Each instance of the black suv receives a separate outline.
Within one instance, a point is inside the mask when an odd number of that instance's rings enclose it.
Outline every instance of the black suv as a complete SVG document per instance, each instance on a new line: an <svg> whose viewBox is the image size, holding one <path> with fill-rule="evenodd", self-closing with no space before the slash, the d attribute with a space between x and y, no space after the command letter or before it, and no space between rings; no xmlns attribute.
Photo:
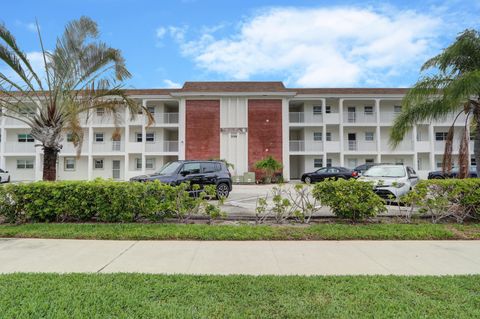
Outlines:
<svg viewBox="0 0 480 319"><path fill-rule="evenodd" d="M130 179L130 181L144 182L158 180L163 183L171 185L178 185L182 183L188 183L192 185L197 184L202 188L203 185L216 185L217 197L228 197L228 196L232 189L232 182L231 175L226 165L223 161L207 161L185 160L180 160L167 163L158 171L152 174L137 176Z"/></svg>

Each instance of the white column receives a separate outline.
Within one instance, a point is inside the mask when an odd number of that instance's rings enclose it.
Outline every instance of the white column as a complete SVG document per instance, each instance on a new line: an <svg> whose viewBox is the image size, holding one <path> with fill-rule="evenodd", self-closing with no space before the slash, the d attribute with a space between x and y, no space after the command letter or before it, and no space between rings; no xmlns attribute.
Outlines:
<svg viewBox="0 0 480 319"><path fill-rule="evenodd" d="M322 166L326 166L327 157L326 146L326 131L327 133L325 121L323 121L322 126L322 135L323 151ZM322 117L325 116L326 112L326 99L321 99L322 103Z"/></svg>
<svg viewBox="0 0 480 319"><path fill-rule="evenodd" d="M339 133L340 153L340 166L344 166L344 141L343 114L343 105L344 99L339 99L339 117L340 121L339 126Z"/></svg>
<svg viewBox="0 0 480 319"><path fill-rule="evenodd" d="M428 128L428 132L430 145L430 170L434 170L436 169L435 156L435 143L434 128L432 124L429 124Z"/></svg>
<svg viewBox="0 0 480 319"><path fill-rule="evenodd" d="M413 159L413 167L415 171L418 171L418 155L415 142L417 138L417 127L415 124L412 129L412 134L413 152L414 152Z"/></svg>
<svg viewBox="0 0 480 319"><path fill-rule="evenodd" d="M88 173L88 180L92 180L93 174L93 158L92 154L93 146L93 128L90 123L88 130L88 142L87 146L88 152L88 161L87 165Z"/></svg>
<svg viewBox="0 0 480 319"><path fill-rule="evenodd" d="M2 169L6 169L5 149L6 134L6 130L4 127L4 117L2 117L1 122L2 126L1 130L0 151L1 156L0 159L0 166Z"/></svg>
<svg viewBox="0 0 480 319"><path fill-rule="evenodd" d="M186 102L184 98L181 98L179 102L179 122L178 139L179 143L178 148L178 159L180 160L184 160L185 158L185 154L186 142L185 138L186 134Z"/></svg>
<svg viewBox="0 0 480 319"><path fill-rule="evenodd" d="M124 180L128 180L129 162L129 151L128 147L130 144L129 145L130 129L130 113L127 107L125 110L125 125L124 148L125 152L124 157ZM143 118L143 115L136 115L138 116L142 116Z"/></svg>
<svg viewBox="0 0 480 319"><path fill-rule="evenodd" d="M376 126L376 134L375 134L377 154L377 159L380 154L381 150L381 138L380 119L380 99L375 99L375 103L376 121L377 125Z"/></svg>
<svg viewBox="0 0 480 319"><path fill-rule="evenodd" d="M142 164L141 162L142 167L141 170L142 174L145 174L146 172L146 158L145 154L146 136L146 125L144 122L142 125L142 145L141 152L142 150L141 159ZM143 100L142 103L145 109L147 106L147 100Z"/></svg>
<svg viewBox="0 0 480 319"><path fill-rule="evenodd" d="M35 180L37 181L42 180L43 176L41 167L42 165L41 161L42 159L41 157L42 147L39 146L35 148L35 164L34 168L35 174ZM58 175L58 170L62 167L64 167L60 164L58 165L57 166L57 177ZM60 163L60 159L58 156L57 159Z"/></svg>
<svg viewBox="0 0 480 319"><path fill-rule="evenodd" d="M282 146L283 168L283 177L285 181L290 181L290 168L289 145L289 101L287 98L283 98L282 101Z"/></svg>

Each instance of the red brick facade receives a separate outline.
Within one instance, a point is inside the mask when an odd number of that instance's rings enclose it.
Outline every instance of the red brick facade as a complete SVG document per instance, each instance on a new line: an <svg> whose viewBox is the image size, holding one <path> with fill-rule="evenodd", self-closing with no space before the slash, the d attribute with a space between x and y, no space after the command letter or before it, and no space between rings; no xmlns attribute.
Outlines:
<svg viewBox="0 0 480 319"><path fill-rule="evenodd" d="M282 100L278 99L250 99L248 102L248 162L249 170L254 171L254 163L270 155L278 161L282 162Z"/></svg>
<svg viewBox="0 0 480 319"><path fill-rule="evenodd" d="M186 100L186 134L185 159L205 159L220 158L220 100Z"/></svg>

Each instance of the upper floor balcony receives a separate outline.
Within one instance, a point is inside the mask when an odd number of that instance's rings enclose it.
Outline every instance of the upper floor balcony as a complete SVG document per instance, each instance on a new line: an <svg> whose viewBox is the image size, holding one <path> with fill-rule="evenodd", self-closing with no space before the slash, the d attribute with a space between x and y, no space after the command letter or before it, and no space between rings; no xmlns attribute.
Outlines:
<svg viewBox="0 0 480 319"><path fill-rule="evenodd" d="M179 148L178 145L179 145L178 141L174 141L169 140L169 141L148 142L145 145L145 151L148 152L153 152L170 153L174 153L178 152Z"/></svg>
<svg viewBox="0 0 480 319"><path fill-rule="evenodd" d="M8 153L34 153L36 152L35 143L33 142L8 142L8 140L5 144L5 152Z"/></svg>
<svg viewBox="0 0 480 319"><path fill-rule="evenodd" d="M113 152L123 152L124 150L124 142L120 141L107 141L105 142L97 142L93 143L92 148L92 152L100 153L104 152L108 153Z"/></svg>
<svg viewBox="0 0 480 319"><path fill-rule="evenodd" d="M320 124L323 122L323 118L322 114L315 114L303 112L290 112L289 115L289 120L290 124Z"/></svg>
<svg viewBox="0 0 480 319"><path fill-rule="evenodd" d="M357 124L355 123L364 124L376 124L377 120L376 119L376 112L350 112L348 111L343 113L343 123L346 124Z"/></svg>
<svg viewBox="0 0 480 319"><path fill-rule="evenodd" d="M344 143L344 150L346 151L363 152L361 151L369 152L373 152L377 150L375 141L365 141L349 140L345 140Z"/></svg>
<svg viewBox="0 0 480 319"><path fill-rule="evenodd" d="M390 144L388 140L382 140L381 145L381 151L384 152L390 153L391 152L413 152L413 141L411 140L404 140L394 147ZM428 151L428 148L427 150L424 151Z"/></svg>
<svg viewBox="0 0 480 319"><path fill-rule="evenodd" d="M314 153L323 151L323 143L320 141L316 141L296 140L291 140L289 143L289 148L290 152L312 152Z"/></svg>

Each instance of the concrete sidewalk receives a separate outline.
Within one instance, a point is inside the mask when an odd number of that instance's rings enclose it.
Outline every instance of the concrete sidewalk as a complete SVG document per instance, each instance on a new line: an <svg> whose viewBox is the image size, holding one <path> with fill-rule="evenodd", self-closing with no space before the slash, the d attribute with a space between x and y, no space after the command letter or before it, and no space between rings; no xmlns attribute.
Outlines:
<svg viewBox="0 0 480 319"><path fill-rule="evenodd" d="M118 241L84 240L22 239L0 239L0 273L23 272L99 272L103 273L122 272L205 274L223 274L328 275L385 274L416 275L480 274L480 241Z"/></svg>

